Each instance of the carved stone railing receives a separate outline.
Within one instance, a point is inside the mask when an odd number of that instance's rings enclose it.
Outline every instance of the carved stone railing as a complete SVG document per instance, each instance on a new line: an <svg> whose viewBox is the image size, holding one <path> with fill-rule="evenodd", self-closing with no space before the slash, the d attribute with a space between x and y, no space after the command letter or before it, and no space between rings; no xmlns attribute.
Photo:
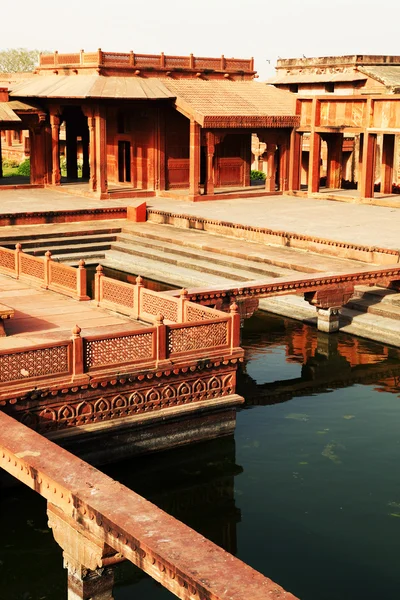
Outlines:
<svg viewBox="0 0 400 600"><path fill-rule="evenodd" d="M48 378L71 376L73 372L72 357L72 341L68 340L63 342L59 342L51 344L37 345L31 348L22 350L14 349L0 351L0 389L4 387L6 388L11 384L33 380L40 380Z"/></svg>
<svg viewBox="0 0 400 600"><path fill-rule="evenodd" d="M254 73L254 59L242 59L219 57L197 57L192 55L186 56L179 56L160 54L155 55L145 54L104 52L100 48L98 51L88 53L83 51L76 53L60 54L56 51L52 54L40 54L39 68L53 68L62 67L66 68L87 67L99 68L106 67L139 69L170 70L201 70Z"/></svg>
<svg viewBox="0 0 400 600"><path fill-rule="evenodd" d="M49 250L44 257L37 257L27 254L22 251L21 244L17 244L15 250L0 247L0 272L8 275L17 279L26 280L36 284L45 289L56 291L79 300L88 300L85 264L82 259L79 263L78 269L59 263L53 261Z"/></svg>
<svg viewBox="0 0 400 600"><path fill-rule="evenodd" d="M54 385L59 380L68 383L78 380L83 383L96 373L102 373L106 370L126 373L135 372L143 368L150 369L171 365L171 361L178 362L195 359L203 360L218 355L235 357L240 349L240 317L237 306L233 303L229 314L206 307L198 307L187 300L185 290L179 299L143 288L140 277L136 286L107 278L99 268L96 275L96 299L99 306L109 307L130 316L136 311L142 321L150 321L150 325L145 323L130 330L125 329L114 334L81 335L81 327L75 326L70 340L44 345L35 345L23 350L16 348L0 351L0 406L3 398L13 394L16 388L30 389L37 380L50 380ZM50 260L41 263L36 257L29 257L35 266L40 265L45 271L49 263L53 266ZM167 313L169 309L174 319L164 319L161 310ZM36 277L31 268L30 279Z"/></svg>

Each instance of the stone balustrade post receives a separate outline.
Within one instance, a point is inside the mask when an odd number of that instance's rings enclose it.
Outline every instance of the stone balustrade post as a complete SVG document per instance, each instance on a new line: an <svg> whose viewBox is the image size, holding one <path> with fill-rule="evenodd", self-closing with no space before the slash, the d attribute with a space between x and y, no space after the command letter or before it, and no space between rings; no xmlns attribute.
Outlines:
<svg viewBox="0 0 400 600"><path fill-rule="evenodd" d="M156 336L157 337L156 344L156 359L157 363L166 360L167 356L167 346L166 333L167 335L166 327L164 324L164 316L159 313L155 316Z"/></svg>
<svg viewBox="0 0 400 600"><path fill-rule="evenodd" d="M72 344L73 348L72 357L72 363L73 377L84 374L84 362L83 341L80 334L82 329L76 324L72 331Z"/></svg>
<svg viewBox="0 0 400 600"><path fill-rule="evenodd" d="M182 289L180 293L179 301L178 306L178 323L183 323L185 320L185 310L186 312L185 306L188 299L188 290L186 289Z"/></svg>
<svg viewBox="0 0 400 600"><path fill-rule="evenodd" d="M241 318L239 312L239 308L235 301L230 305L231 325L231 352L235 348L239 347L240 345Z"/></svg>
<svg viewBox="0 0 400 600"><path fill-rule="evenodd" d="M49 288L51 275L50 274L50 261L52 260L50 251L45 252L44 263L44 281L43 286L46 290L47 289Z"/></svg>
<svg viewBox="0 0 400 600"><path fill-rule="evenodd" d="M139 275L136 279L136 285L134 291L134 309L133 314L134 318L139 319L141 314L141 306L143 283L143 278Z"/></svg>
<svg viewBox="0 0 400 600"><path fill-rule="evenodd" d="M102 278L104 274L103 273L103 268L100 264L96 267L95 282L95 300L97 304L97 306L99 306L102 299Z"/></svg>
<svg viewBox="0 0 400 600"><path fill-rule="evenodd" d="M15 271L16 279L19 279L20 273L20 255L22 252L22 247L20 243L15 244Z"/></svg>
<svg viewBox="0 0 400 600"><path fill-rule="evenodd" d="M82 258L78 263L77 280L77 300L82 301L88 300L90 299L87 293L87 274L85 266L85 262Z"/></svg>

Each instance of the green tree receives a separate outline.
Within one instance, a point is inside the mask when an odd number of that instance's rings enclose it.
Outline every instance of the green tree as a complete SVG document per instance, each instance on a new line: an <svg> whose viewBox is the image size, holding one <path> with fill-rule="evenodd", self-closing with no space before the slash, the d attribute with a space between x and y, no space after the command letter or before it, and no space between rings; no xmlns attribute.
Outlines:
<svg viewBox="0 0 400 600"><path fill-rule="evenodd" d="M30 72L34 70L38 63L39 55L39 50L29 50L25 48L11 48L0 51L0 72L5 73L26 72Z"/></svg>

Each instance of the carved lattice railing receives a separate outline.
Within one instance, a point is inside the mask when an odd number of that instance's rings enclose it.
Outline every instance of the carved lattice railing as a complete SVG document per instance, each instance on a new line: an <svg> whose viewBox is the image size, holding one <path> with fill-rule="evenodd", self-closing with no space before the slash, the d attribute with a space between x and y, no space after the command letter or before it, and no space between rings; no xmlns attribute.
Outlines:
<svg viewBox="0 0 400 600"><path fill-rule="evenodd" d="M85 262L81 260L77 269L70 266L54 262L51 257L51 253L48 251L44 257L38 257L32 256L23 252L19 243L14 251L0 246L0 272L8 275L17 279L27 280L45 289L56 291L80 300L89 300L86 291L86 277Z"/></svg>
<svg viewBox="0 0 400 600"><path fill-rule="evenodd" d="M5 350L0 352L0 388L17 382L65 376L72 375L72 369L71 359L72 351L72 341L67 341L49 345L38 345L23 351L14 349L12 350Z"/></svg>
<svg viewBox="0 0 400 600"><path fill-rule="evenodd" d="M137 54L133 52L126 53L106 52L99 50L95 52L85 52L62 54L57 53L40 55L39 66L45 68L60 67L74 67L78 66L91 67L143 68L162 69L202 69L214 71L249 72L254 72L254 59L242 59L219 57L197 57L192 55L184 56L167 55L163 53L155 55L151 54Z"/></svg>

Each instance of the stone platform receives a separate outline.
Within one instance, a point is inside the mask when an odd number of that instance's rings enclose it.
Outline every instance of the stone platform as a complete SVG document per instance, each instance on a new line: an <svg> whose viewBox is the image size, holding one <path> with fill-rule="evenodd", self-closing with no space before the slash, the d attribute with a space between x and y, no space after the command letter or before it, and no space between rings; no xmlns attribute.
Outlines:
<svg viewBox="0 0 400 600"><path fill-rule="evenodd" d="M239 347L239 315L235 312L230 315L195 305L182 299L169 298L145 288L139 283L135 286L104 277L100 271L96 280L96 301L80 301L5 275L0 275L0 302L14 311L14 317L6 322L7 337L0 338L0 405L5 413L90 460L103 463L136 454L163 449L232 433L235 426L236 406L244 400L235 394L236 368L244 353ZM169 317L164 321L161 311Z"/></svg>

